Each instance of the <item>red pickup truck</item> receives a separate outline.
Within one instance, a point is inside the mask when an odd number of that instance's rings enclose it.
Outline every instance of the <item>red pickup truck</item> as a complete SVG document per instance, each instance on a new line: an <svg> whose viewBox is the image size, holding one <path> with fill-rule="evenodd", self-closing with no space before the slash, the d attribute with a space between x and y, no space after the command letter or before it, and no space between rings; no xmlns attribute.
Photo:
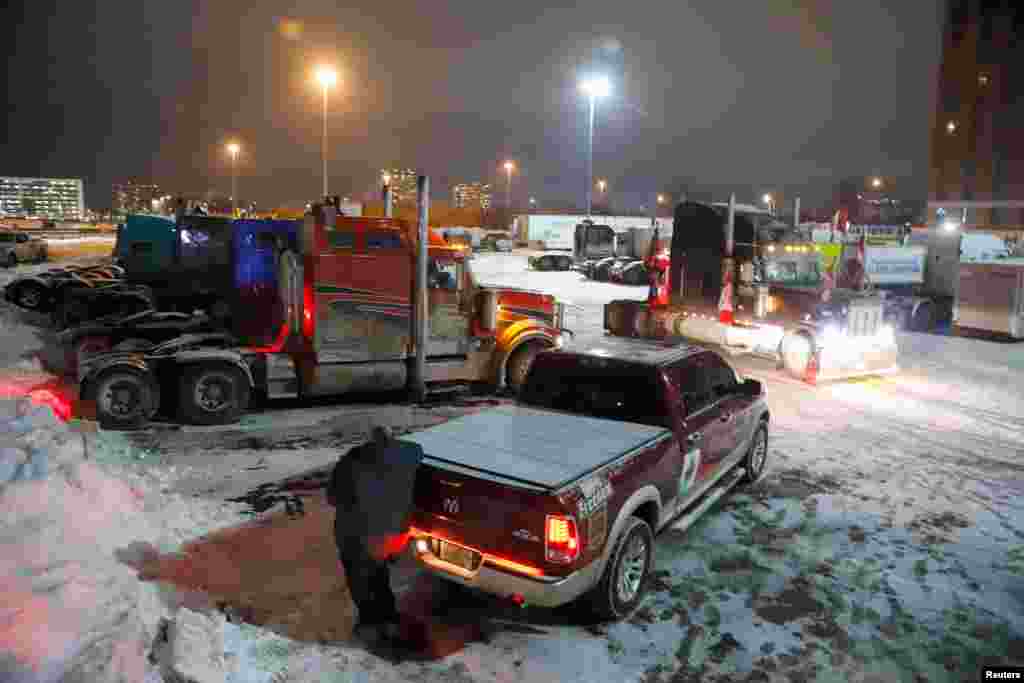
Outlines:
<svg viewBox="0 0 1024 683"><path fill-rule="evenodd" d="M458 583L520 602L553 608L583 597L603 619L624 619L638 606L653 562L654 534L682 516L673 528L685 529L737 484L754 482L763 474L767 457L769 411L761 382L741 379L718 354L699 347L608 340L608 346L584 352L540 353L535 360L517 403L459 418L404 438L420 444L426 455L416 480L410 551L430 572Z"/></svg>

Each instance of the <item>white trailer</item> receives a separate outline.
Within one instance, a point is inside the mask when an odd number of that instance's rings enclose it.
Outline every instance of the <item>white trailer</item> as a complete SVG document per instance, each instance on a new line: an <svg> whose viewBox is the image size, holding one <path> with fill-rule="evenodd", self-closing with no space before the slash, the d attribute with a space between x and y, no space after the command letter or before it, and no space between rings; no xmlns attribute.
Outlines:
<svg viewBox="0 0 1024 683"><path fill-rule="evenodd" d="M954 326L968 330L986 332L1024 340L1024 258L1009 258L996 261L961 262L959 267L957 295L953 314Z"/></svg>

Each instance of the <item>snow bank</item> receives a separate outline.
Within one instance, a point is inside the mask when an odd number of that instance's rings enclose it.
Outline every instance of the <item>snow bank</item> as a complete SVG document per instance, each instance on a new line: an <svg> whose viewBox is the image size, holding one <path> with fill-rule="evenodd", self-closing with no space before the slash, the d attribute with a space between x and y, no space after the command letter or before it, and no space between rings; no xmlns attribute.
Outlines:
<svg viewBox="0 0 1024 683"><path fill-rule="evenodd" d="M153 544L170 548L211 528L236 522L239 517L231 506L160 494L160 478L115 469L88 456L103 450L104 440L72 429L57 420L47 408L29 408L26 401L0 401L0 680L24 683L39 681L142 681L155 676L146 656L160 635L162 621L174 618L173 606L158 584L139 582L135 571L158 552Z"/></svg>

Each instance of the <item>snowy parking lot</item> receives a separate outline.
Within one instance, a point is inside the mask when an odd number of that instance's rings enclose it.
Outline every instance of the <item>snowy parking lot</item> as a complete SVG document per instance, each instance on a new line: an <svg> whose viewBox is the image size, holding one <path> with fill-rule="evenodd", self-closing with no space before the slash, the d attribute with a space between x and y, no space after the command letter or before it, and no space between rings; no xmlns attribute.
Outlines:
<svg viewBox="0 0 1024 683"><path fill-rule="evenodd" d="M43 629L24 607L50 585L32 568L67 561L81 574L117 565L117 591L134 581L159 589L160 600L138 599L137 608L153 649L155 615L193 608L218 635L222 652L201 681L716 681L948 681L975 680L982 663L1024 662L1024 345L901 333L899 374L813 387L788 379L763 359L732 358L739 372L767 382L772 421L769 476L755 488L727 500L684 534L670 529L660 535L649 599L627 623L582 625L574 610L521 609L479 597L447 596L437 583L402 565L395 581L408 597L489 622L485 638L440 661L396 661L390 652L371 652L349 639L353 613L331 536L332 511L323 502L322 486L328 469L345 449L364 438L373 421L386 421L400 430L417 430L506 399L456 400L416 406L360 401L319 401L309 407L286 401L247 415L236 425L208 429L162 425L132 434L86 433L81 436L92 471L65 510L57 488L29 498L0 487L0 542L25 553L24 564L0 563L0 680L10 655L61 670L61 663L89 656L160 681L160 667L130 651L95 646L95 629ZM615 298L644 298L647 289L586 281L576 272L528 272L524 253L479 255L471 262L479 281L544 290L578 306L567 320L576 333L568 348L601 345L603 304ZM14 391L51 382L61 363L43 320L0 302L0 384ZM86 529L32 535L17 524L40 529L39 519L87 512L89 481L101 498ZM104 586L72 591L79 609L103 602ZM49 648L26 646L28 628L61 641ZM0 272L1 284L29 267Z"/></svg>

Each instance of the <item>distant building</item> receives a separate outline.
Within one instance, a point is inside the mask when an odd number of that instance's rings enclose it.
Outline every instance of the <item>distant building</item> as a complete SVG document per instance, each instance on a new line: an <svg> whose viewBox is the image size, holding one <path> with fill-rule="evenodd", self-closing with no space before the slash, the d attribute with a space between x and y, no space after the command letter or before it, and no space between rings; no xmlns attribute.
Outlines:
<svg viewBox="0 0 1024 683"><path fill-rule="evenodd" d="M465 208L486 209L490 208L492 199L491 188L490 184L475 182L455 184L452 188L453 207L458 208Z"/></svg>
<svg viewBox="0 0 1024 683"><path fill-rule="evenodd" d="M80 220L85 213L83 181L79 179L0 177L0 212L9 215L35 216L56 219Z"/></svg>
<svg viewBox="0 0 1024 683"><path fill-rule="evenodd" d="M934 119L932 123L929 200L933 202L1003 201L1013 203L996 209L969 209L968 223L981 226L1024 226L1024 84L1024 30L1024 5L1018 2L985 0L949 0L947 4ZM929 221L939 220L938 207L929 208ZM962 214L956 209L949 209L949 217L959 220Z"/></svg>
<svg viewBox="0 0 1024 683"><path fill-rule="evenodd" d="M112 188L112 210L115 215L122 215L130 213L150 212L160 208L153 204L161 201L160 187L154 184L139 184L131 182L120 184L114 184Z"/></svg>
<svg viewBox="0 0 1024 683"><path fill-rule="evenodd" d="M390 178L390 184L392 191L392 198L396 205L409 204L415 204L417 196L417 179L419 174L416 170L408 169L393 168L391 169L382 169L381 176Z"/></svg>

